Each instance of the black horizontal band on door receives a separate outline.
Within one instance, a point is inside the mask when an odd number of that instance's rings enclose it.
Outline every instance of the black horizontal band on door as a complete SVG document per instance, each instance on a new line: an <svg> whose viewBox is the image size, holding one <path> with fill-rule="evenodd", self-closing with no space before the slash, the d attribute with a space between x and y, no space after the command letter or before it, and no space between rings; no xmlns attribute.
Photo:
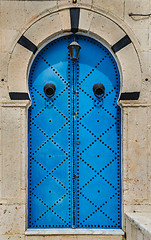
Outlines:
<svg viewBox="0 0 151 240"><path fill-rule="evenodd" d="M22 35L18 41L18 43L30 51L33 52L34 55L38 49L36 45L29 40L29 39Z"/></svg>
<svg viewBox="0 0 151 240"><path fill-rule="evenodd" d="M113 51L115 53L119 51L131 43L131 39L127 36L129 35L125 35L125 36L112 46L111 48Z"/></svg>
<svg viewBox="0 0 151 240"><path fill-rule="evenodd" d="M80 9L81 8L70 8L70 17L71 27L71 31L74 33L78 32L79 23Z"/></svg>
<svg viewBox="0 0 151 240"><path fill-rule="evenodd" d="M138 100L139 98L140 92L124 92L123 94L122 92L119 100Z"/></svg>
<svg viewBox="0 0 151 240"><path fill-rule="evenodd" d="M30 100L28 93L20 92L9 92L10 99L13 100Z"/></svg>

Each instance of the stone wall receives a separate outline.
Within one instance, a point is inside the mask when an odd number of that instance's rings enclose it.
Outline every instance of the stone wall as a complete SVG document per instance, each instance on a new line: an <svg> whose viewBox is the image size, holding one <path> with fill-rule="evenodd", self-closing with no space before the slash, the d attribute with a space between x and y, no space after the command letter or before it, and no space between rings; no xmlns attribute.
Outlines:
<svg viewBox="0 0 151 240"><path fill-rule="evenodd" d="M150 240L151 238L151 212L148 211L148 209L144 209L144 211L142 211L140 210L139 212L131 213L126 214L126 230L127 240L136 240L134 239L143 240Z"/></svg>
<svg viewBox="0 0 151 240"><path fill-rule="evenodd" d="M69 239L92 239L92 236L65 236L47 237L25 236L25 231L27 223L27 133L27 109L30 103L26 100L22 101L9 100L9 91L16 92L28 92L28 71L30 63L33 58L32 53L16 43L22 35L26 36L30 40L39 47L47 40L65 33L71 31L69 8L74 7L80 7L80 14L79 31L93 37L94 36L99 40L103 39L110 47L127 34L133 42L116 54L120 64L123 80L122 92L127 91L140 91L140 98L136 101L119 101L123 112L122 116L123 140L123 196L125 211L136 211L141 207L142 211L147 205L150 212L151 210L151 136L151 30L151 18L147 16L136 16L130 17L129 13L136 13L147 14L151 8L151 0L145 0L77 0L77 4L73 4L72 0L44 1L12 1L0 0L0 12L1 16L0 27L0 63L1 67L0 90L0 176L0 240L4 240L8 239L13 240L25 239L32 240L54 239L58 240ZM93 236L93 240L121 240L122 236Z"/></svg>

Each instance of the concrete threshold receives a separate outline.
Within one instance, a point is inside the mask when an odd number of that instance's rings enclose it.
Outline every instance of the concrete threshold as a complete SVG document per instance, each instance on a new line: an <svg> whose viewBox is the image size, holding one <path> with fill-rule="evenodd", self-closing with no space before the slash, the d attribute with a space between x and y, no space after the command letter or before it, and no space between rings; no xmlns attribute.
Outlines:
<svg viewBox="0 0 151 240"><path fill-rule="evenodd" d="M86 235L108 235L112 236L114 235L118 236L122 236L124 235L124 231L121 229L27 229L25 233L25 235L37 235L35 236L42 235L67 235L71 234Z"/></svg>

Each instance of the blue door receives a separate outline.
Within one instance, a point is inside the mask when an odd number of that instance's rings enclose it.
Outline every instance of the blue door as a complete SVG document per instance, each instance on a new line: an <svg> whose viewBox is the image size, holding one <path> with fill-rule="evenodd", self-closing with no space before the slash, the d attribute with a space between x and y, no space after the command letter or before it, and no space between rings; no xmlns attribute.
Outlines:
<svg viewBox="0 0 151 240"><path fill-rule="evenodd" d="M93 39L80 35L76 35L76 40L81 46L79 58L74 64L70 59L69 51L67 47L73 40L73 36L69 35L57 39L46 45L37 55L31 67L29 77L29 89L32 103L28 112L28 124L29 128L28 141L29 156L28 165L28 228L90 228L117 229L121 228L121 112L120 108L117 104L120 88L120 76L116 61L108 49L100 43ZM98 86L102 86L101 96L100 94Z"/></svg>

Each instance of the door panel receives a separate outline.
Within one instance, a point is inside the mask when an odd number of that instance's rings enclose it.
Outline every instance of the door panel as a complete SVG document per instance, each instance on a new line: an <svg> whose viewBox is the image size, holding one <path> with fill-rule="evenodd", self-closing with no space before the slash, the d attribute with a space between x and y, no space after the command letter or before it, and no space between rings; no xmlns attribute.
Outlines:
<svg viewBox="0 0 151 240"><path fill-rule="evenodd" d="M30 228L71 227L71 177L70 178L71 166L69 152L71 151L69 142L70 136L70 108L68 108L68 101L70 101L70 81L67 70L70 63L68 59L67 51L64 50L68 45L69 38L62 38L58 41L54 41L46 46L36 57L32 65L29 78L29 87L31 96L32 104L29 110L29 188L29 199L28 203L29 209L29 219L28 223ZM56 87L55 95L51 98L46 97L44 90L45 84L50 82L54 83ZM58 54L56 54L56 45L57 49Z"/></svg>
<svg viewBox="0 0 151 240"><path fill-rule="evenodd" d="M117 105L117 101L120 88L120 78L118 69L115 60L109 51L103 46L95 41L85 37L78 36L77 39L81 47L80 57L77 63L77 69L79 69L79 73L77 75L77 89L78 93L77 100L77 140L80 144L77 147L77 175L78 175L76 188L77 196L76 210L77 214L77 227L94 228L121 228L121 190L120 181L121 177L120 170L120 109ZM103 99L98 99L93 92L93 84L100 82L105 86L105 94ZM88 53L86 57L86 49L88 49Z"/></svg>
<svg viewBox="0 0 151 240"><path fill-rule="evenodd" d="M28 147L29 151L28 172L28 228L121 228L121 111L117 104L120 88L120 77L118 68L115 60L109 50L100 43L88 37L76 35L76 41L81 45L81 49L79 59L75 64L71 61L67 47L73 40L73 36L69 35L55 40L45 46L37 55L31 67L29 78L29 87L32 104L29 110L29 117L28 124L29 128ZM105 93L104 97L100 99L95 96L93 90L93 85L97 83L102 83L105 87ZM48 83L53 83L56 87L56 91L54 96L50 98L46 97L44 90L44 86Z"/></svg>

